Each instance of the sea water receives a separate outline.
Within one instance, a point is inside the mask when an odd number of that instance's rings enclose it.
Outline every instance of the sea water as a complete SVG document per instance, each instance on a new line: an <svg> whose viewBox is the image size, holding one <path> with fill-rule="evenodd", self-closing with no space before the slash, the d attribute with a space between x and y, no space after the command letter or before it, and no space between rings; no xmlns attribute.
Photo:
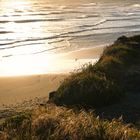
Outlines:
<svg viewBox="0 0 140 140"><path fill-rule="evenodd" d="M28 74L54 72L68 72L76 68L80 65L93 60L92 58L77 60L76 58L73 60L68 60L56 58L55 57L60 55L65 54L83 49L89 49L91 48L105 46L112 43L115 39L122 35L128 36L138 34L140 33L140 0L69 0L71 1L65 0L0 0L0 75L15 75Z"/></svg>

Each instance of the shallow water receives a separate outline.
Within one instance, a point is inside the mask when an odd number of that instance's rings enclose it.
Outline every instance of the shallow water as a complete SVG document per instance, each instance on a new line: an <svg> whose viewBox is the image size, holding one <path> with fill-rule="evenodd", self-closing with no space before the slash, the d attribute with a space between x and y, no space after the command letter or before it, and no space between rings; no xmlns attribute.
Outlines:
<svg viewBox="0 0 140 140"><path fill-rule="evenodd" d="M84 63L90 61L87 59L81 62L77 62L70 60L69 61L63 60L54 59L54 56L59 55L73 51L95 47L104 46L111 43L118 37L121 35L131 35L140 33L140 0L130 0L118 1L114 2L114 0L78 0L76 1L72 0L69 2L66 0L10 0L0 0L0 67L0 75L9 75L41 73L66 71L70 71L70 68L77 66Z"/></svg>

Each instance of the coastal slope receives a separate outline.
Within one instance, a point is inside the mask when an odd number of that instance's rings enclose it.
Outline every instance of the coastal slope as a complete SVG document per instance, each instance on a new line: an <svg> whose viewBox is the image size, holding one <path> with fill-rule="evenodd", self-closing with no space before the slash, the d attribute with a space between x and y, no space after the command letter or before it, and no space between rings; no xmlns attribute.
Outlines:
<svg viewBox="0 0 140 140"><path fill-rule="evenodd" d="M54 103L58 105L73 105L95 107L103 107L107 105L110 105L122 100L128 94L126 93L131 92L133 94L135 92L140 92L140 85L139 87L140 80L140 36L128 37L123 36L119 38L113 44L105 48L105 49L99 60L96 64L92 65L92 64L85 65L82 69L73 74L64 80L64 81L53 95L50 95L50 99L49 101Z"/></svg>

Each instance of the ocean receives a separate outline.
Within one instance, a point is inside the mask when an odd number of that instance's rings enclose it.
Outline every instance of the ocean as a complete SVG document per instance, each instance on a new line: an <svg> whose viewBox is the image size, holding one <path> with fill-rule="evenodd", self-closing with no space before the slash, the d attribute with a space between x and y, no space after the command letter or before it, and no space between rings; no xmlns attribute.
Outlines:
<svg viewBox="0 0 140 140"><path fill-rule="evenodd" d="M72 52L86 49L96 48L109 45L110 44L121 35L131 36L140 33L140 0L70 0L72 1L64 0L0 0L0 74L1 76L34 74L45 73L69 72L84 64L84 63L94 61L98 59L94 57L79 59L75 58L71 59L63 59L57 56L67 55Z"/></svg>

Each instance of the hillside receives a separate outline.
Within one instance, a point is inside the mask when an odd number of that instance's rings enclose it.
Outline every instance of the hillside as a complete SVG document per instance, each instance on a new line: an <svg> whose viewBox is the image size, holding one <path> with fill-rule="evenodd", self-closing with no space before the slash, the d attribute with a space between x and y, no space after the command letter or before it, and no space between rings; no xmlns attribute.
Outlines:
<svg viewBox="0 0 140 140"><path fill-rule="evenodd" d="M127 94L131 92L132 94L138 92L140 92L140 85L139 87L140 79L140 36L129 37L129 38L122 36L115 41L113 45L106 47L101 57L98 62L94 65L90 64L85 66L79 71L75 73L74 73L66 79L64 81L60 86L57 91L50 94L50 98L49 102L52 102L58 105L73 105L93 107L97 108L98 107L102 107L113 104L119 101L122 101Z"/></svg>

